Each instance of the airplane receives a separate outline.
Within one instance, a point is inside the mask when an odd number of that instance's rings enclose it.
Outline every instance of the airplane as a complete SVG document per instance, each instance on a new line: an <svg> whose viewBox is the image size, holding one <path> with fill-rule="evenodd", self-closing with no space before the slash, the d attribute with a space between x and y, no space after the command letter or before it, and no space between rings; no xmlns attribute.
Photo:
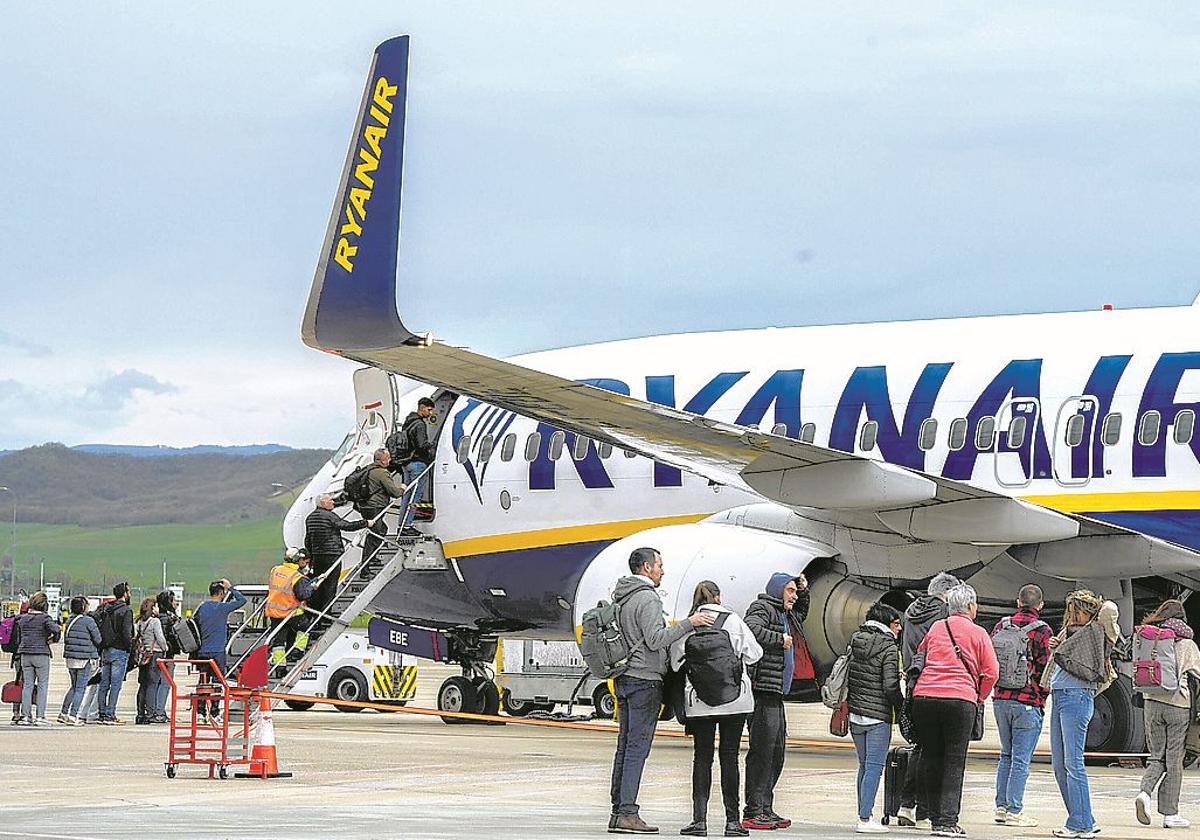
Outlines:
<svg viewBox="0 0 1200 840"><path fill-rule="evenodd" d="M774 571L807 575L813 599L804 630L819 671L831 666L871 603L882 598L902 609L937 571L951 571L978 589L981 622L1009 613L1020 585L1037 582L1051 605L1082 584L1119 603L1124 627L1168 595L1186 598L1200 586L1200 345L1197 306L692 333L614 341L496 359L408 327L397 308L397 272L409 43L407 35L383 42L375 52L302 325L306 345L365 365L356 373L357 427L287 513L284 539L297 546L316 497L364 461L421 395L437 405L428 431L438 451L431 473L436 519L415 525L430 548L421 563L398 573L370 606L375 614L444 633L469 685L466 711L494 709L495 688L487 668L499 636L573 640L583 612L608 596L635 546L655 546L665 559L664 610L672 621L686 616L695 584L707 578L720 584L725 604L743 611ZM1112 753L1143 749L1144 737L1127 673L1099 698L1087 747Z"/></svg>

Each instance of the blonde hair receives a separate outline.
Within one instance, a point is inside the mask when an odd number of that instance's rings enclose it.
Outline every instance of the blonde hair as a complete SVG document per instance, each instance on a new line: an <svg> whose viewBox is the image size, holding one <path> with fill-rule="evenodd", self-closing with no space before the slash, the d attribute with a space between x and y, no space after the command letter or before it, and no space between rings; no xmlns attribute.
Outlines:
<svg viewBox="0 0 1200 840"><path fill-rule="evenodd" d="M716 603L721 594L718 585L714 582L707 580L699 582L694 590L692 606L689 615L695 613L701 606Z"/></svg>

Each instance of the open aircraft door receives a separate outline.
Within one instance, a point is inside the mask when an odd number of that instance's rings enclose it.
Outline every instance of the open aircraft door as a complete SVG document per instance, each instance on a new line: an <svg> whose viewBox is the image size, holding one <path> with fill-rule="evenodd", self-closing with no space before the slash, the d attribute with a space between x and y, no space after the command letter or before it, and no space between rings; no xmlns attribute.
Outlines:
<svg viewBox="0 0 1200 840"><path fill-rule="evenodd" d="M1040 403L1036 398L1021 397L1009 400L1003 404L998 415L997 430L994 440L995 453L994 464L996 479L1004 487L1023 487L1028 485L1033 477L1034 448L1040 417Z"/></svg>
<svg viewBox="0 0 1200 840"><path fill-rule="evenodd" d="M1080 486L1088 483L1092 477L1092 452L1099 429L1099 404L1097 398L1090 396L1075 396L1067 399L1059 409L1054 431L1052 451L1053 470L1056 481L1062 486Z"/></svg>

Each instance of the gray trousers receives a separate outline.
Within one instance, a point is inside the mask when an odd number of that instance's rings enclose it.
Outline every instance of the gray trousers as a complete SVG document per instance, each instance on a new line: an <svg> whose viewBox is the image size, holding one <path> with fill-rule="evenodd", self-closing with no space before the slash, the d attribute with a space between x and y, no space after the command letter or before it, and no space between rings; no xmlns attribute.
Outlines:
<svg viewBox="0 0 1200 840"><path fill-rule="evenodd" d="M37 719L44 719L49 690L50 656L38 654L22 654L21 661L23 688L22 701L22 714L26 721L33 721L35 707ZM35 701L34 696L35 684L37 689Z"/></svg>
<svg viewBox="0 0 1200 840"><path fill-rule="evenodd" d="M1143 708L1149 755L1140 790L1150 795L1158 785L1158 812L1164 816L1177 815L1183 774L1183 763L1189 715L1188 709L1147 699Z"/></svg>

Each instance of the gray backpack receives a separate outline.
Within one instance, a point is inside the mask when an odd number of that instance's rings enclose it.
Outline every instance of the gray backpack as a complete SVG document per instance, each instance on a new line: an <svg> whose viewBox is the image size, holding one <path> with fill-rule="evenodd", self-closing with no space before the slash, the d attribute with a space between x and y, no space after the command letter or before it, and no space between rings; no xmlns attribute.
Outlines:
<svg viewBox="0 0 1200 840"><path fill-rule="evenodd" d="M848 648L846 653L840 656L835 662L825 682L821 687L821 699L826 706L832 709L837 709L848 699L849 673L851 654Z"/></svg>
<svg viewBox="0 0 1200 840"><path fill-rule="evenodd" d="M1037 629L1048 626L1045 622L1038 620L1025 625L1017 625L1009 618L1005 618L991 640L999 666L999 674L996 685L1001 689L1020 690L1027 687L1032 677L1031 634Z"/></svg>
<svg viewBox="0 0 1200 840"><path fill-rule="evenodd" d="M631 653L628 640L621 628L620 617L622 598L614 602L602 600L593 608L584 613L581 620L580 651L592 674L599 679L611 679L621 675L626 671Z"/></svg>
<svg viewBox="0 0 1200 840"><path fill-rule="evenodd" d="M1152 625L1143 625L1136 628L1133 639L1133 663L1134 667L1133 684L1136 691L1152 699L1172 696L1179 691L1180 683L1176 659L1176 636L1172 630Z"/></svg>

